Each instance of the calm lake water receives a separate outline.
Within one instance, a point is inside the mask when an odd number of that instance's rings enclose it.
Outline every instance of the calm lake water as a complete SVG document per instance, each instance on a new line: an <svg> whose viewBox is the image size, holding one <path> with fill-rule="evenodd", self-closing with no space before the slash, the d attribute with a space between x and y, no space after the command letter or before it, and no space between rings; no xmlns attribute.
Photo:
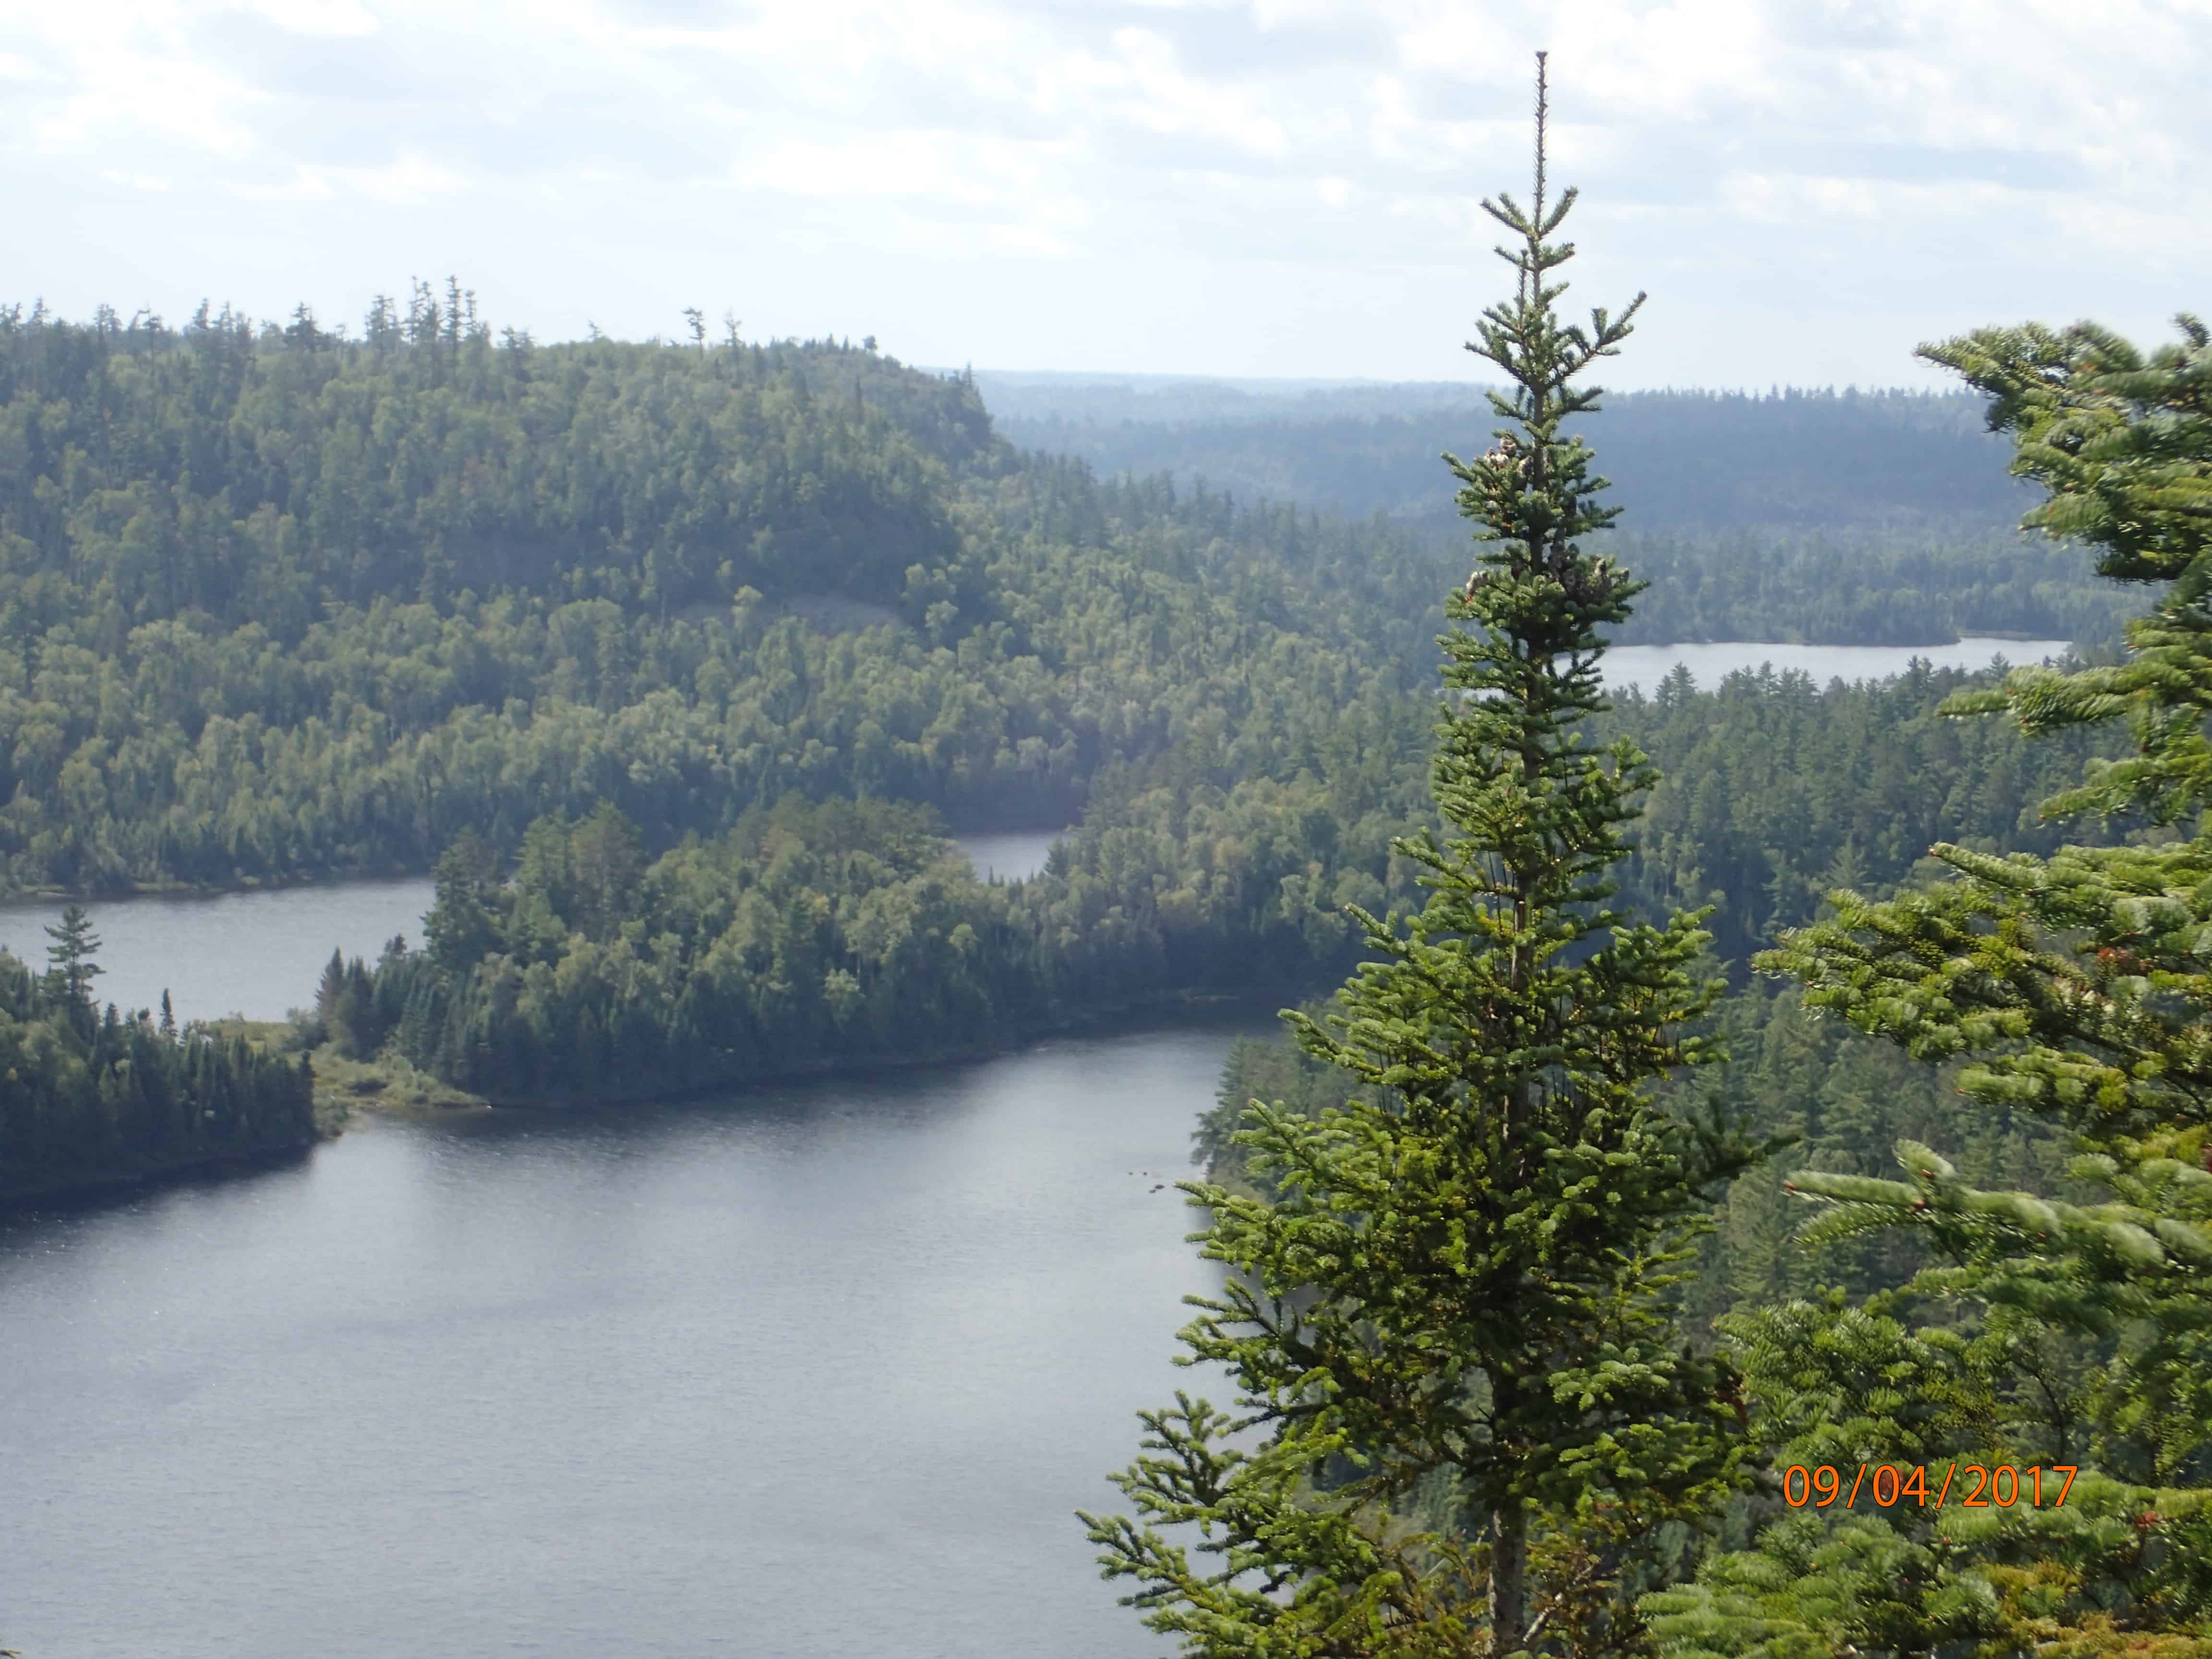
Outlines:
<svg viewBox="0 0 2212 1659"><path fill-rule="evenodd" d="M1604 678L1612 687L1639 686L1649 695L1678 664L1688 665L1699 687L1711 690L1729 673L1771 663L1777 670L1802 671L1822 686L1836 678L1849 681L1883 678L1902 672L1916 657L1943 667L1984 668L1999 655L2015 666L2063 654L2069 642L2054 640L2014 641L1969 635L1951 646L1890 647L1814 646L1735 641L1613 647L1603 659Z"/></svg>
<svg viewBox="0 0 2212 1659"><path fill-rule="evenodd" d="M1195 1219L1162 1183L1186 1174L1189 1133L1247 1017L1234 1024L1048 1043L1002 1060L601 1113L476 1115L435 1125L372 1121L292 1166L0 1220L0 1635L29 1659L294 1659L294 1655L739 1655L793 1659L1139 1659L1161 1650L1099 1579L1073 1510L1120 1505L1103 1476L1135 1452L1134 1412L1204 1382L1170 1364L1184 1294L1217 1282L1182 1238ZM417 938L429 884L418 880L93 905L109 998L149 1006L169 985L181 1015L275 1015L307 999L332 945L369 954L394 932ZM2055 642L1975 642L1945 653L1711 645L1614 652L1617 684L1687 661L1702 679L1764 660L1848 678L1894 672L1909 658L2033 660ZM1051 835L969 839L979 870L1012 878L1041 866ZM0 910L0 944L40 961L54 905Z"/></svg>
<svg viewBox="0 0 2212 1659"><path fill-rule="evenodd" d="M386 940L398 933L419 946L422 919L432 902L432 884L426 877L204 896L138 896L86 906L102 944L98 995L125 1010L157 1007L165 988L180 1019L242 1013L253 1018L278 1019L291 1007L309 1004L333 947L374 959ZM1040 872L1059 830L955 836L979 874L1012 881ZM44 964L49 941L43 930L60 916L61 902L35 902L0 906L0 946L35 964Z"/></svg>
<svg viewBox="0 0 2212 1659"><path fill-rule="evenodd" d="M1121 1507L1104 1475L1135 1454L1138 1410L1204 1384L1170 1364L1183 1294L1215 1282L1183 1238L1194 1219L1172 1189L1234 1030L1219 1026L1048 1043L1001 1060L599 1115L499 1114L433 1126L374 1121L295 1165L0 1224L0 1641L33 1659L295 1659L302 1655L776 1656L778 1659L1139 1659L1161 1650L1097 1572L1073 1510Z"/></svg>

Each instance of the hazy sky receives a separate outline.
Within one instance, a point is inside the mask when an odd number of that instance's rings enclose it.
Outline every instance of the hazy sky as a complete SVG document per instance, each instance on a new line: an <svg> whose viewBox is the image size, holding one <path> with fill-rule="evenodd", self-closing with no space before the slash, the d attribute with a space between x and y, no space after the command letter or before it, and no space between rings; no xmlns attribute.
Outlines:
<svg viewBox="0 0 2212 1659"><path fill-rule="evenodd" d="M1913 344L1980 322L2092 315L2148 337L2177 308L2212 308L2212 0L1760 0L1158 3L1083 0L445 0L0 1L0 297L186 314L204 295L269 315L307 300L326 321L357 319L374 293L457 271L493 319L550 337L675 333L686 305L739 317L744 335L871 334L908 361L983 367L1391 379L1474 378L1460 342L1503 281L1478 198L1525 185L1530 52L1552 49L1557 176L1583 188L1572 303L1613 303L1647 287L1647 321L1607 380L1621 385L1921 384Z"/></svg>

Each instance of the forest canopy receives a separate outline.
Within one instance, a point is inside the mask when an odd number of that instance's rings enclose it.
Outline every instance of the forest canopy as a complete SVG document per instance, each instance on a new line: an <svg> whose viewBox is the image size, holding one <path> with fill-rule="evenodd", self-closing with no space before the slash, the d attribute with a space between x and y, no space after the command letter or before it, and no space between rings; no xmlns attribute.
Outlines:
<svg viewBox="0 0 2212 1659"><path fill-rule="evenodd" d="M1100 780L1188 776L1194 750L1218 785L1262 776L1288 787L1348 732L1392 730L1364 766L1390 769L1422 737L1435 593L1465 556L1413 526L1358 521L1142 477L1101 483L1081 462L1018 451L996 434L972 378L928 375L847 342L542 344L491 327L456 283L378 305L349 337L301 311L283 327L205 309L181 328L106 312L86 325L16 307L0 311L0 877L16 888L209 884L427 868L464 829L512 853L534 819L611 800L661 848L688 830L712 835L784 795L911 799L959 823L1064 824L1083 815ZM1771 629L1776 637L1922 639L1957 622L2095 636L2110 602L1994 556L1743 534L1730 543L1656 532L1629 550L1672 638Z"/></svg>

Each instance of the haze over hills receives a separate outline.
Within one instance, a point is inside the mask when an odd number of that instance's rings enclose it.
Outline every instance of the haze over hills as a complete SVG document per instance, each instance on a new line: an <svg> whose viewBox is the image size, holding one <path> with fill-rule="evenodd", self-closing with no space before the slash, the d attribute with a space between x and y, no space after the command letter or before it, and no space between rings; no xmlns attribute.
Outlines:
<svg viewBox="0 0 2212 1659"><path fill-rule="evenodd" d="M1680 391L1614 394L1582 425L1626 514L1613 536L1613 556L1653 584L1616 637L1626 644L1734 639L1833 644L1938 644L1972 632L2111 641L2133 603L2124 592L2089 580L2077 551L2016 530L2033 492L2008 475L2008 449L1986 429L1982 400L1970 394L1843 390L1747 393ZM1401 615L1425 611L1437 588L1464 574L1469 553L1444 453L1470 456L1487 447L1498 422L1477 384L1237 380L976 371L973 378L999 433L1021 448L1079 459L1101 477L1164 477L1182 489L1224 492L1237 503L1283 502L1358 521L1395 554L1346 580L1392 588L1383 602Z"/></svg>
<svg viewBox="0 0 2212 1659"><path fill-rule="evenodd" d="M1762 394L1692 390L1613 393L1583 429L1601 444L1602 468L1642 530L1706 531L1748 526L2008 537L2033 494L2006 473L2009 448L1984 428L1984 400L1970 393L1787 388ZM1486 448L1496 421L1478 384L1182 380L975 371L974 378L1000 433L1019 447L1080 456L1103 475L1169 473L1187 484L1200 481L1246 500L1262 496L1363 517L1371 513L1417 520L1452 517L1449 481L1438 456Z"/></svg>

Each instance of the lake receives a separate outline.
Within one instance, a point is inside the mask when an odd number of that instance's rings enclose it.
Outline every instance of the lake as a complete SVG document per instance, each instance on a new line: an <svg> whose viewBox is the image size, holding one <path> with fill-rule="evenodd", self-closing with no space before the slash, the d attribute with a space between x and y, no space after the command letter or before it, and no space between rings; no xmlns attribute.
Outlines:
<svg viewBox="0 0 2212 1659"><path fill-rule="evenodd" d="M1241 1023L1048 1043L992 1062L772 1089L678 1106L558 1115L501 1112L430 1125L374 1120L293 1166L0 1222L0 1638L31 1659L295 1659L301 1655L763 1655L784 1659L1139 1659L1161 1649L1100 1579L1073 1510L1121 1507L1103 1477L1136 1453L1136 1411L1199 1383L1170 1363L1183 1294L1215 1282L1182 1238L1194 1220L1167 1182L1188 1175L1188 1135Z"/></svg>
<svg viewBox="0 0 2212 1659"><path fill-rule="evenodd" d="M422 919L432 901L432 883L423 877L210 896L148 896L89 902L86 907L102 944L98 995L125 1010L156 1007L166 988L180 1019L241 1014L258 1019L280 1019L290 1007L312 1004L322 970L334 948L374 959L386 940L398 933L419 947ZM979 875L1013 881L1039 873L1060 831L1044 830L955 836ZM49 942L43 930L61 915L61 902L40 901L0 905L0 948L42 966Z"/></svg>
<svg viewBox="0 0 2212 1659"><path fill-rule="evenodd" d="M1639 687L1649 696L1677 665L1686 665L1701 689L1711 690L1729 673L1771 663L1776 669L1803 672L1822 687L1835 678L1849 681L1884 678L1903 672L1915 658L1941 667L1984 668L1997 656L2016 666L2064 653L2070 643L2057 640L2011 640L1968 635L1953 645L1905 647L1824 646L1732 641L1613 647L1603 659L1604 679L1610 688Z"/></svg>
<svg viewBox="0 0 2212 1659"><path fill-rule="evenodd" d="M1183 1238L1195 1220L1171 1190L1231 1042L1267 1020L1052 1042L992 1061L764 1089L682 1104L559 1114L499 1112L422 1124L374 1120L288 1167L0 1220L0 1641L35 1659L289 1659L299 1654L771 1655L781 1659L1139 1659L1161 1649L1100 1580L1073 1510L1121 1507L1104 1475L1135 1454L1138 1411L1200 1381L1170 1364L1184 1294L1217 1283ZM180 1014L275 1014L307 999L332 945L368 953L394 931L416 938L429 884L418 880L94 905L110 998L141 1006L172 986ZM1616 652L1616 682L1688 659L1699 676L1766 659L1826 676L1891 672L1911 655L1732 645ZM1050 834L969 842L979 870L1016 878L1042 864ZM0 942L41 960L52 905L0 912ZM2002 646L2024 660L2049 641Z"/></svg>

